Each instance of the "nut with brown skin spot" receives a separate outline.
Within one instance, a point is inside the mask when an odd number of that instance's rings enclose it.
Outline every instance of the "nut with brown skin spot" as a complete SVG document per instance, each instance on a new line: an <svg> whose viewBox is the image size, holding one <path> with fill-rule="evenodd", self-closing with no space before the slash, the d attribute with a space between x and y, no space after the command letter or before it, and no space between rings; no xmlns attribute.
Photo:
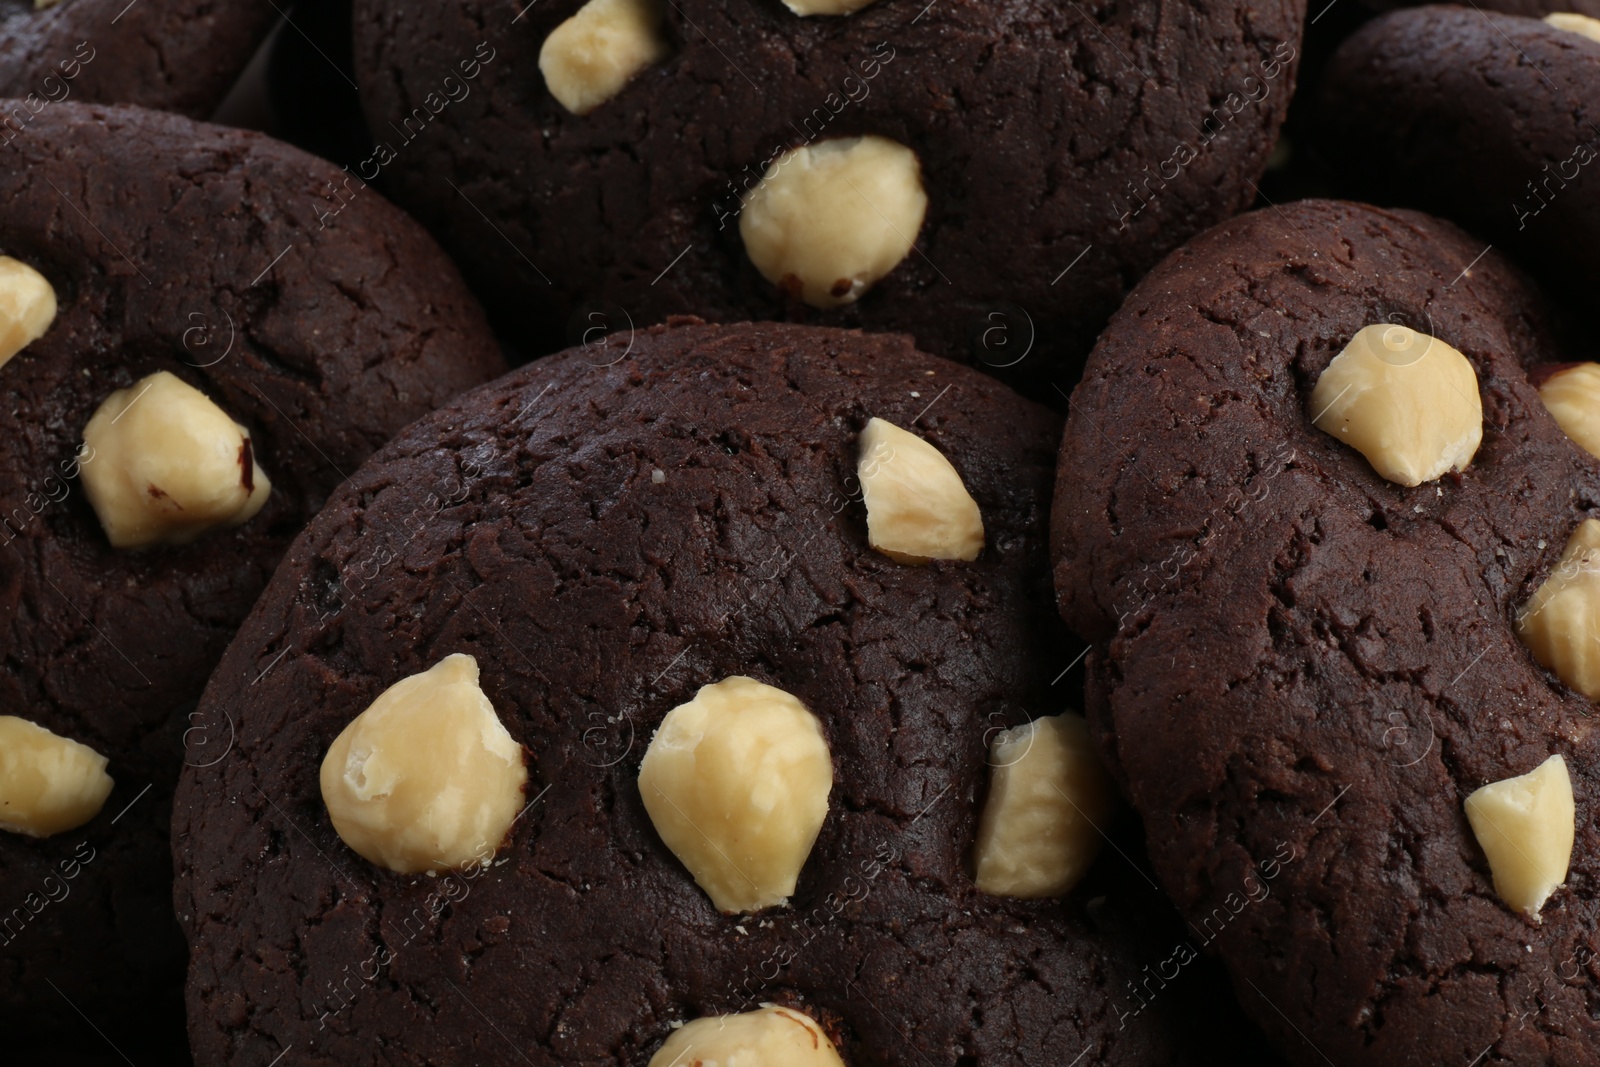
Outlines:
<svg viewBox="0 0 1600 1067"><path fill-rule="evenodd" d="M850 15L876 2L876 0L783 0L786 7L797 15L804 17L815 16L835 16Z"/></svg>
<svg viewBox="0 0 1600 1067"><path fill-rule="evenodd" d="M114 784L106 771L108 760L87 746L16 716L0 716L0 829L41 838L81 826L99 813Z"/></svg>
<svg viewBox="0 0 1600 1067"><path fill-rule="evenodd" d="M911 253L929 205L917 156L909 148L881 136L824 140L788 151L771 164L759 184L745 197L739 221L740 234L749 259L767 280L788 290L808 305L825 309L853 303Z"/></svg>
<svg viewBox="0 0 1600 1067"><path fill-rule="evenodd" d="M164 370L109 395L84 428L81 475L86 494L113 548L133 549L186 544L215 529L242 525L259 512L271 493L271 483L257 461L248 430L232 421L208 396Z"/></svg>
<svg viewBox="0 0 1600 1067"><path fill-rule="evenodd" d="M651 1067L845 1067L836 1047L813 1019L793 1008L765 1005L755 1011L694 1019L673 1032L648 1062Z"/></svg>

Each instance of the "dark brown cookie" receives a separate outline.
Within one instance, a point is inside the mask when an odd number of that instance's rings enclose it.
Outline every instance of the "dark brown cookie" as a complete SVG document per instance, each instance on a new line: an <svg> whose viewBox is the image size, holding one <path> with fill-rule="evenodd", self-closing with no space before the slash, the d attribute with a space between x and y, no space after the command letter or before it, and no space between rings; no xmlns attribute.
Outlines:
<svg viewBox="0 0 1600 1067"><path fill-rule="evenodd" d="M681 311L720 321L778 319L909 332L926 350L996 372L1057 403L1051 382L1067 386L1099 329L1134 280L1185 238L1248 205L1292 91L1304 4L1296 0L1256 4L1168 2L1041 4L1033 0L881 0L849 16L801 18L778 1L663 3L669 55L586 116L570 113L548 92L537 61L547 36L581 7L581 0L536 5L374 0L356 4L356 65L376 149L355 171L386 186L440 236L488 303L537 353L579 342L588 330L642 325ZM826 311L807 307L756 271L740 238L741 197L787 149L864 135L886 136L916 152L930 203L914 250L854 304Z"/></svg>
<svg viewBox="0 0 1600 1067"><path fill-rule="evenodd" d="M188 1003L196 1055L205 1064L256 1064L289 1049L304 1063L645 1064L680 1020L783 1001L822 1019L852 1064L1232 1063L1243 1033L1145 876L1109 846L1085 883L1061 900L1018 900L979 894L968 870L991 728L1060 709L1050 635L1056 631L1043 531L1060 422L986 376L918 352L905 337L765 324L660 328L541 361L468 395L404 432L355 475L297 542L207 689L202 717L236 721L240 738L225 761L186 770L174 822L179 908L193 951ZM791 691L821 719L835 765L831 806L789 907L721 915L659 838L639 796L639 764L661 717L705 685L739 673ZM456 652L474 655L499 718L529 753L528 807L492 867L435 878L393 874L360 858L333 831L317 772L332 739L387 686ZM947 455L981 508L987 540L977 560L907 567L869 549L856 471L858 433L874 414L909 428ZM1201 1020L1227 1020L1214 1040L1195 1036Z"/></svg>
<svg viewBox="0 0 1600 1067"><path fill-rule="evenodd" d="M1370 22L1341 46L1324 76L1319 110L1324 153L1354 193L1381 203L1417 207L1449 218L1509 252L1553 290L1583 302L1600 282L1600 154L1600 42L1535 19L1490 14L1470 8L1440 6L1397 12Z"/></svg>
<svg viewBox="0 0 1600 1067"><path fill-rule="evenodd" d="M66 101L136 105L208 118L233 84L280 13L269 0L65 0L41 8L34 0L0 0L0 97L9 97L5 134L14 133L16 123L25 124L33 108Z"/></svg>
<svg viewBox="0 0 1600 1067"><path fill-rule="evenodd" d="M1514 630L1515 615L1551 568L1578 522L1600 506L1600 463L1569 441L1544 409L1525 368L1554 354L1537 299L1505 261L1444 221L1339 202L1310 201L1253 213L1216 228L1173 255L1135 290L1092 354L1065 433L1052 527L1058 596L1069 625L1092 642L1088 712L1145 822L1162 884L1230 967L1242 1003L1298 1064L1600 1064L1599 755L1593 707L1540 667ZM1406 324L1455 346L1475 367L1483 406L1483 442L1466 471L1408 489L1382 479L1362 455L1313 425L1307 406L1315 381L1360 328L1382 322ZM1553 753L1565 755L1577 800L1577 838L1568 879L1534 923L1501 902L1462 804L1468 792L1530 770Z"/></svg>
<svg viewBox="0 0 1600 1067"><path fill-rule="evenodd" d="M172 915L165 831L182 742L192 762L218 758L228 745L228 727L185 720L207 676L294 535L343 479L398 428L505 366L477 306L445 256L417 225L369 191L329 217L324 199L339 170L264 137L141 110L53 104L0 150L0 252L40 271L55 290L59 308L49 331L0 368L0 661L0 712L27 718L109 756L115 790L97 818L81 829L39 841L0 832L0 1028L18 1037L60 1030L99 1043L79 1011L114 1040L168 1025L180 1030L181 943ZM187 545L136 552L112 549L85 494L76 455L87 420L107 395L164 370L200 389L250 433L256 460L272 481L272 495L253 520ZM77 858L78 871L62 891L61 865ZM26 904L66 893L45 908Z"/></svg>

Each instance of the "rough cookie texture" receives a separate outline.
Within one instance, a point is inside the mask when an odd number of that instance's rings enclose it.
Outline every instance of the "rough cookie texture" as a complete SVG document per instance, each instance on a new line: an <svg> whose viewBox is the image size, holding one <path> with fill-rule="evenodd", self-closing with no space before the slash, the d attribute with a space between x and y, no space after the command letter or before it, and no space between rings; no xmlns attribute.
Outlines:
<svg viewBox="0 0 1600 1067"><path fill-rule="evenodd" d="M200 712L239 721L239 740L227 760L185 773L174 826L179 908L193 951L188 1003L198 1063L246 1065L289 1046L302 1064L646 1065L679 1021L781 1003L815 1018L849 1063L861 1065L1235 1062L1236 1023L1207 1030L1186 1013L1208 986L1198 963L1140 1004L1126 986L1170 959L1181 932L1127 862L1103 863L1064 901L1017 901L980 895L966 871L985 774L986 729L1016 725L1050 700L1052 609L1043 533L1059 421L979 373L917 352L906 338L777 325L661 328L533 363L410 427L351 479L297 543L212 680ZM344 860L317 796L316 753L394 677L458 650L477 657L483 688L529 756L528 808L494 865L474 879L403 876ZM638 792L639 765L660 720L706 685L738 673L791 692L823 722L835 767L828 814L788 909L722 916L657 835ZM872 414L915 426L966 471L991 529L990 549L977 562L906 568L870 550L853 476L858 430ZM338 605L338 583L386 558L363 599ZM412 537L396 529L419 509L428 519Z"/></svg>
<svg viewBox="0 0 1600 1067"><path fill-rule="evenodd" d="M67 0L39 10L33 0L0 0L0 98L7 98L0 138L5 139L41 109L62 101L133 104L203 118L211 116L285 6L264 0L138 0Z"/></svg>
<svg viewBox="0 0 1600 1067"><path fill-rule="evenodd" d="M229 724L185 720L208 674L294 535L340 481L399 427L504 367L481 313L446 258L422 230L374 194L359 195L322 229L317 212L325 186L344 177L337 168L262 137L135 109L55 104L0 150L0 249L48 277L60 304L51 329L0 368L0 706L107 755L116 787L99 816L81 829L40 842L0 837L0 923L85 843L95 857L70 884L71 896L0 936L0 1030L23 1037L56 1027L98 1044L72 1003L113 1038L180 1026L182 946L171 912L166 812L186 729L189 759L204 762L227 748ZM238 529L214 531L195 544L133 553L112 549L83 491L80 474L95 458L76 458L84 426L107 396L163 369L199 389L245 428L274 489L261 511Z"/></svg>
<svg viewBox="0 0 1600 1067"><path fill-rule="evenodd" d="M1453 219L1498 247L1511 252L1553 290L1587 300L1600 281L1600 152L1600 44L1533 18L1492 15L1466 7L1427 7L1376 18L1348 39L1330 61L1322 83L1319 127L1326 152L1353 193L1369 199L1424 209Z"/></svg>
<svg viewBox="0 0 1600 1067"><path fill-rule="evenodd" d="M1555 352L1537 301L1506 262L1444 221L1332 201L1309 201L1247 215L1192 241L1143 281L1102 337L1074 399L1052 520L1057 589L1066 620L1095 646L1089 656L1088 715L1146 824L1159 877L1189 919L1213 935L1245 1006L1300 1064L1494 1063L1579 1066L1600 1063L1600 833L1592 816L1580 817L1569 882L1543 906L1541 927L1502 905L1462 807L1467 794L1563 754L1580 813L1600 803L1600 741L1591 704L1540 667L1515 634L1515 613L1557 562L1572 528L1600 503L1600 462L1569 441L1543 406L1525 368ZM1314 427L1304 407L1314 381L1355 332L1375 321L1401 322L1452 344L1472 362L1483 392L1484 441L1470 469L1409 490L1383 480L1364 459ZM1269 861L1279 870L1268 895L1230 914L1224 902Z"/></svg>
<svg viewBox="0 0 1600 1067"><path fill-rule="evenodd" d="M1026 0L882 0L849 15L800 18L778 2L680 0L664 7L673 52L588 115L574 116L549 94L535 64L542 43L583 1L557 0L527 8L491 0L363 0L355 5L355 57L363 104L380 148L362 174L383 174L397 200L438 234L505 325L539 353L577 343L587 329L641 326L680 312L720 321L783 320L910 332L927 351L994 369L1058 403L1051 381L1065 386L1128 286L1181 240L1248 206L1293 88L1304 2L1274 0L1248 5L1147 0L1063 4ZM928 199L927 216L910 254L853 304L818 311L761 276L740 241L740 200L783 152L829 138L887 137L916 153Z"/></svg>

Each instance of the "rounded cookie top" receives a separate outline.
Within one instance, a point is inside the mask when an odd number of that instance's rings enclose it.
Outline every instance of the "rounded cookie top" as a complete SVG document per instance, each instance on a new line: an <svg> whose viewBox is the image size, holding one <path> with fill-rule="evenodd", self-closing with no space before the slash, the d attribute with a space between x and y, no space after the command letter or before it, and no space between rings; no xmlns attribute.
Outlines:
<svg viewBox="0 0 1600 1067"><path fill-rule="evenodd" d="M136 105L203 118L210 116L235 82L279 14L271 0L242 0L221 4L204 0L58 0L0 0L0 98L12 98L0 127L8 137L41 109L65 101Z"/></svg>
<svg viewBox="0 0 1600 1067"><path fill-rule="evenodd" d="M489 304L543 351L573 343L596 324L616 329L686 311L712 320L779 319L910 332L924 349L1042 387L1068 378L1130 283L1184 238L1248 205L1291 94L1304 5L1283 0L1254 5L1164 3L1042 5L1026 0L881 0L848 14L802 17L778 1L732 4L646 0L564 0L523 10L472 0L443 13L416 2L356 4L356 63L370 125L379 143L362 176L382 174L397 198L442 237ZM861 230L882 226L913 248L854 302L823 310L800 299L780 263L764 276L745 249L743 198L807 172L810 163L779 160L792 149L829 146L870 135L915 152L926 212L897 213L906 197L858 170L796 200L790 251L846 212ZM647 60L616 93L580 115L555 98L539 70L558 28L597 9L641 6L660 17Z"/></svg>
<svg viewBox="0 0 1600 1067"><path fill-rule="evenodd" d="M179 722L295 534L340 481L401 426L505 368L482 314L443 253L419 227L368 190L351 197L334 216L323 199L340 170L263 137L133 108L58 104L0 148L0 255L41 275L57 306L45 333L0 366L0 660L0 713L22 717L108 756L116 790L84 830L39 841L0 831L0 897L22 899L56 869L85 833L102 857L117 850L106 842L148 815L159 839L178 763ZM138 550L113 547L87 492L100 471L128 461L143 446L128 439L80 453L90 419L120 389L134 401L118 431L140 422L144 390L162 371L200 393L249 434L250 451L272 488L257 514L239 526L213 530L191 543ZM42 1005L81 1025L43 980L55 981L87 1012L105 996L127 1006L153 984L128 977L156 957L140 941L167 905L160 873L139 907L105 905L103 927L85 903L75 923L39 923L0 947L0 957L44 968L0 987L0 1009L34 1023ZM86 881L108 892L136 877L101 859L74 887L74 905L90 894ZM225 743L224 731L186 735L191 759L206 760ZM168 864L158 846L139 854L159 872ZM87 953L77 969L44 965ZM139 797L127 819L112 820Z"/></svg>
<svg viewBox="0 0 1600 1067"><path fill-rule="evenodd" d="M181 914L193 951L188 1003L198 1059L242 1063L285 1046L344 1063L375 1063L378 1049L401 1049L406 1062L452 1062L469 1046L484 1064L604 1062L643 1067L681 1021L776 1000L817 1018L852 1063L1035 1063L1087 1054L1084 1062L1179 1062L1198 1055L1179 1021L1197 996L1192 982L1143 1003L1132 995L1143 964L1179 969L1160 903L1122 859L1108 852L1082 887L1063 900L1015 900L979 894L967 870L992 730L1060 709L1048 687L1060 668L1044 652L1054 623L1042 535L1059 420L975 371L921 354L904 337L768 324L660 328L535 362L412 426L362 468L298 541L212 681L200 713L239 722L239 740L225 761L185 771L174 827ZM833 783L826 816L788 906L722 915L662 841L640 794L641 761L666 713L732 675L784 690L816 717L831 752ZM341 841L319 791L319 766L335 737L385 689L460 652L476 658L482 691L527 758L526 805L491 865L435 878L393 873L363 859ZM857 472L857 438L872 416L903 426L945 455L982 511L985 542L976 560L906 565L870 549Z"/></svg>
<svg viewBox="0 0 1600 1067"><path fill-rule="evenodd" d="M1527 368L1555 354L1536 298L1504 260L1444 221L1335 201L1309 201L1239 217L1183 247L1140 284L1101 339L1075 397L1063 444L1052 531L1057 592L1068 624L1092 642L1088 712L1144 820L1163 884L1232 970L1243 1004L1299 1063L1376 1064L1472 1062L1600 1064L1598 939L1600 748L1592 706L1540 667L1516 634L1517 613L1560 558L1569 535L1600 503L1600 463L1567 439L1542 404ZM1408 489L1382 478L1362 454L1313 424L1312 389L1359 330L1382 323L1408 326L1460 351L1477 377L1483 440L1465 470ZM1554 753L1565 757L1578 810L1570 873L1534 923L1502 902L1463 804L1472 791L1534 769ZM1227 903L1269 861L1279 870L1269 896L1235 911Z"/></svg>
<svg viewBox="0 0 1600 1067"><path fill-rule="evenodd" d="M1593 254L1600 232L1600 42L1536 18L1488 14L1469 8L1439 6L1396 12L1371 21L1340 46L1324 76L1318 108L1324 151L1354 192L1379 202L1415 207L1448 217L1507 250L1554 291L1584 299L1600 281L1600 260Z"/></svg>

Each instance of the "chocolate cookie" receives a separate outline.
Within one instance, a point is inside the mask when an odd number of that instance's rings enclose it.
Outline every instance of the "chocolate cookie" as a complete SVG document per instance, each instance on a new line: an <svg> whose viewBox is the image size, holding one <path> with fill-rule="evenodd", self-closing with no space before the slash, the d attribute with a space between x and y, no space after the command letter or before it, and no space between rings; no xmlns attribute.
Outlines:
<svg viewBox="0 0 1600 1067"><path fill-rule="evenodd" d="M133 104L203 118L209 117L234 83L279 14L270 0L238 0L222 4L204 0L79 0L0 0L0 97L11 97L4 122L7 138L42 108L65 101Z"/></svg>
<svg viewBox="0 0 1600 1067"><path fill-rule="evenodd" d="M21 717L107 756L115 789L88 825L39 840L0 830L0 1027L18 1040L63 1030L99 1045L84 1016L120 1046L166 1022L181 1033L182 944L172 915L166 831L182 743L192 762L220 758L229 743L228 726L186 719L209 673L291 540L339 483L398 428L505 367L480 311L446 257L418 226L370 192L331 215L323 199L339 170L262 136L141 110L69 104L48 107L0 150L0 342L13 352L17 312L48 296L55 313L24 320L36 337L0 367L0 714ZM203 424L236 434L220 466L250 504L205 528L177 486L204 470L195 437L173 446L162 434L174 426L196 435ZM140 494L189 508L167 514L166 544L114 549L107 530L127 535L124 479Z"/></svg>
<svg viewBox="0 0 1600 1067"><path fill-rule="evenodd" d="M1563 436L1527 371L1556 352L1536 297L1504 260L1444 221L1334 201L1309 201L1242 216L1192 241L1141 282L1090 357L1064 437L1052 532L1057 592L1068 624L1090 641L1088 714L1147 828L1154 864L1167 891L1230 968L1242 1002L1289 1056L1304 1064L1483 1063L1589 1065L1600 1063L1600 901L1599 758L1592 705L1543 668L1518 637L1530 597L1552 571L1577 524L1600 505L1600 462ZM1563 755L1577 809L1566 882L1528 916L1518 911L1508 870L1467 816L1466 796L1535 768ZM1406 488L1377 473L1397 457L1376 447L1372 409L1328 415L1346 396L1325 394L1352 366L1379 367L1414 341L1466 384L1429 379L1432 400L1389 407L1389 442L1408 456L1437 417L1464 418L1476 453L1441 457L1464 469ZM1372 325L1398 348L1375 363L1348 362ZM1350 378L1357 398L1386 396Z"/></svg>
<svg viewBox="0 0 1600 1067"><path fill-rule="evenodd" d="M1357 194L1382 202L1421 208L1449 217L1514 255L1554 290L1583 300L1600 281L1600 261L1593 252L1600 239L1600 102L1600 42L1536 19L1487 14L1470 8L1424 7L1374 19L1345 42L1331 62L1323 80L1320 112L1325 154Z"/></svg>
<svg viewBox="0 0 1600 1067"><path fill-rule="evenodd" d="M1145 876L1109 847L1080 886L1059 900L979 893L969 868L992 736L1062 702L1051 695L1053 614L1043 533L1059 420L977 372L916 352L908 338L783 325L678 326L618 337L535 363L412 425L356 474L297 542L214 677L200 714L239 727L229 758L185 771L174 821L179 911L192 947L189 1011L197 1059L210 1064L267 1062L283 1050L314 1063L646 1064L683 1021L777 1002L811 1019L854 1064L1186 1063L1233 1055L1242 1027L1211 1043L1194 1037L1201 1018L1230 1020ZM646 795L642 765L669 708L709 698L702 687L767 694L780 720L812 724L795 743L833 783L788 905L717 908L709 878L656 828L693 799ZM445 672L472 679L471 733L526 747L526 783L506 804L479 863L438 871L409 852L426 823L362 824L349 791L368 788L351 752L397 758L368 706ZM857 443L874 417L908 430L891 455L938 451L982 518L975 558L911 565L869 548L895 537ZM499 758L461 782L459 796L506 772ZM404 779L387 778L380 797L410 804ZM815 791L776 808L782 817L818 802ZM742 894L746 854L730 843Z"/></svg>
<svg viewBox="0 0 1600 1067"><path fill-rule="evenodd" d="M1248 206L1293 88L1304 4L1165 3L1039 5L1028 0L884 0L871 4L795 0L792 8L861 8L840 16L802 17L775 0L746 4L560 0L535 7L375 1L356 3L356 65L376 149L355 173L378 180L442 238L489 304L537 353L682 311L715 320L780 319L911 332L926 350L1038 385L1068 381L1127 287L1181 240ZM590 33L615 33L599 46Z"/></svg>

